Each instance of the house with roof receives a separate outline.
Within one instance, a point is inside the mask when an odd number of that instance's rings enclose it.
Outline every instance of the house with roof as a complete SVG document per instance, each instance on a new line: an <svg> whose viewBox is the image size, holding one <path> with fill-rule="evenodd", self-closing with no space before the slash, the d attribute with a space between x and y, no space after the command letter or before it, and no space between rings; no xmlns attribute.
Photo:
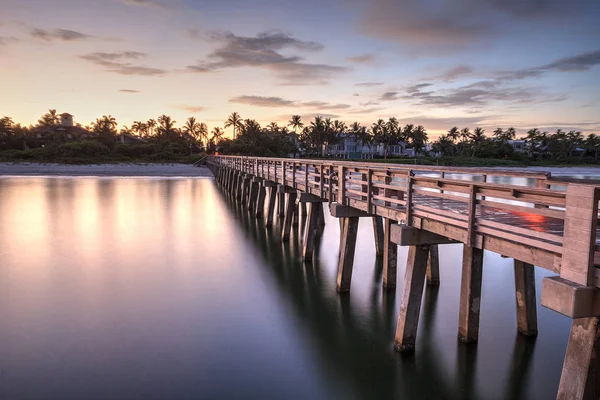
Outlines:
<svg viewBox="0 0 600 400"><path fill-rule="evenodd" d="M344 133L338 136L339 141L335 144L325 145L323 154L327 156L348 159L371 159L385 156L385 146L381 143L374 143L368 144L362 143L354 134L348 133ZM406 142L400 142L387 148L387 157L410 157L414 156L414 149L408 148Z"/></svg>

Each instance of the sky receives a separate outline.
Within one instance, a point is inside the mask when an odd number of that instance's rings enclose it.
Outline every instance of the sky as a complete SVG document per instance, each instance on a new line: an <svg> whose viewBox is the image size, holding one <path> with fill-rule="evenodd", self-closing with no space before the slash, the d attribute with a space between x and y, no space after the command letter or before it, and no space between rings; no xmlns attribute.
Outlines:
<svg viewBox="0 0 600 400"><path fill-rule="evenodd" d="M121 125L169 114L181 125L189 115L207 123L210 129L222 125L232 111L265 124L274 121L285 126L292 114L300 114L306 123L316 115L369 125L381 118L397 117L401 123L422 124L433 138L453 127L485 127L489 133L497 127L515 127L520 135L533 127L553 131L559 128L600 134L600 1L592 0L163 0L0 0L0 116L7 115L28 126L50 108L75 115L75 121L85 125L101 116L111 114Z"/></svg>

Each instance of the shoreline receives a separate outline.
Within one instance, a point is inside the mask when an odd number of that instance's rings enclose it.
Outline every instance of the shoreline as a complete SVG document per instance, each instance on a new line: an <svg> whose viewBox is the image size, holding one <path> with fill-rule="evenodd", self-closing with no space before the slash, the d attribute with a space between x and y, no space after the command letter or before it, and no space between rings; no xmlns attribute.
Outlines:
<svg viewBox="0 0 600 400"><path fill-rule="evenodd" d="M24 163L20 162L18 163L0 163L0 177L37 176L57 176L90 177L170 177L193 178L208 178L213 176L209 169L204 166L197 167L190 164L157 164L153 163L141 164L131 163L109 164L90 164L74 165L64 164Z"/></svg>
<svg viewBox="0 0 600 400"><path fill-rule="evenodd" d="M168 163L169 164L154 163L83 164L33 163L25 162L0 162L0 177L33 176L53 176L106 177L171 177L194 178L208 178L213 176L209 169L204 166L197 167L190 164ZM484 166L480 168L520 171L529 171L550 172L552 176L576 176L589 178L593 177L600 178L600 167L583 167L579 166L549 167L536 166L526 167L488 167ZM476 169L478 167L464 167Z"/></svg>

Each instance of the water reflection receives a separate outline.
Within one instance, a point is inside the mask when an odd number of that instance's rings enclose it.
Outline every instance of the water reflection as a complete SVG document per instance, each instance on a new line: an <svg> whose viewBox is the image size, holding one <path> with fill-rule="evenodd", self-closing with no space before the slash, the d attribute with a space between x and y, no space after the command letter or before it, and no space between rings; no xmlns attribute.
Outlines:
<svg viewBox="0 0 600 400"><path fill-rule="evenodd" d="M208 179L0 178L0 398L46 399L115 398L217 398L314 399L343 398L462 399L546 399L555 397L569 326L568 319L542 308L538 310L540 334L535 342L515 336L514 286L510 261L485 253L480 345L462 346L456 341L461 248L454 246L440 248L441 288L425 288L416 353L407 357L395 353L393 346L406 250L399 249L398 290L390 292L382 291L382 264L375 256L371 221L361 221L351 293L340 297L334 289L340 226L330 217L317 247L318 255L312 263L301 262L303 222L293 229L289 243L281 243L279 219L269 229ZM536 270L538 289L545 272Z"/></svg>

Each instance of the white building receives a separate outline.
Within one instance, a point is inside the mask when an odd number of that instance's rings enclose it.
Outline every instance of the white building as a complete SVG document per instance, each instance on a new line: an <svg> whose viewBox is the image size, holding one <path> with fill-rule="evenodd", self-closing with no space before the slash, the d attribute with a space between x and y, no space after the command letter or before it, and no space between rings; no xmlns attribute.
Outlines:
<svg viewBox="0 0 600 400"><path fill-rule="evenodd" d="M74 116L68 113L62 113L61 115L60 113L61 123L60 121L61 126L66 127L73 127L74 125L73 118Z"/></svg>
<svg viewBox="0 0 600 400"><path fill-rule="evenodd" d="M380 143L373 143L369 145L361 143L353 134L340 135L340 140L337 144L325 145L323 150L323 155L349 159L371 159L377 157L385 157L385 146ZM414 149L406 147L406 143L402 142L391 146L387 150L387 157L399 157L401 156L410 157L414 156Z"/></svg>

